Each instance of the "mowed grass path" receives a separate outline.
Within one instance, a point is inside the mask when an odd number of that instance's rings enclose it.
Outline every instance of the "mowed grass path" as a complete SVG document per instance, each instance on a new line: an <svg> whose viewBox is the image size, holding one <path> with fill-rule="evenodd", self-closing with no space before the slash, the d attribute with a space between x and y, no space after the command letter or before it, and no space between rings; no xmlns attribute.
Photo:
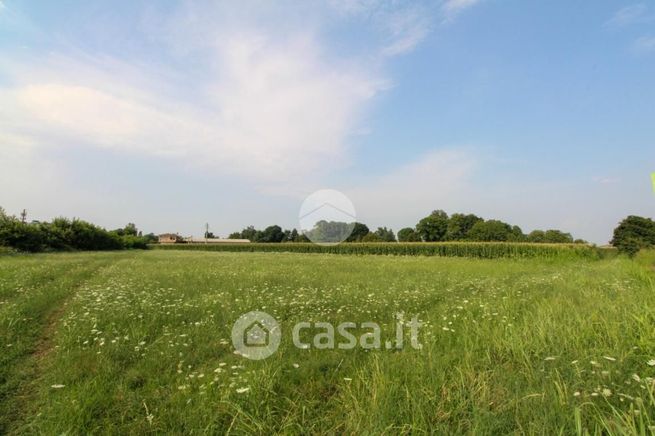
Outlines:
<svg viewBox="0 0 655 436"><path fill-rule="evenodd" d="M590 261L501 260L268 253L154 252L89 253L0 257L0 433L105 434L180 433L285 434L390 434L455 433L493 434L650 433L655 429L655 401L653 397L655 370L655 294L651 268L625 259ZM393 337L394 313L417 314L424 324L419 334L422 350L305 350L294 348L289 331L297 321L378 322L383 328L382 342ZM283 337L279 351L264 361L250 361L233 353L229 332L238 315L253 310L265 310L281 322Z"/></svg>

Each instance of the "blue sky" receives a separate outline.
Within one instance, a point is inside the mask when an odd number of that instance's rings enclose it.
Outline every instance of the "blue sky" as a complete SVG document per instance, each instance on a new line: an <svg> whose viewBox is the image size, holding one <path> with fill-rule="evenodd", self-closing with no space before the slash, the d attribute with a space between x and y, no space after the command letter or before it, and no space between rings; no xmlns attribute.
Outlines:
<svg viewBox="0 0 655 436"><path fill-rule="evenodd" d="M420 2L366 0L315 2L86 2L78 1L38 2L1 0L0 19L0 205L13 214L25 208L34 220L76 215L112 229L131 221L146 231L200 235L206 222L220 236L248 225L295 227L302 198L319 188L339 189L353 200L359 219L372 227L385 225L397 229L413 225L433 209L473 213L518 224L527 232L536 228L559 228L592 242L605 243L619 220L629 214L655 216L655 200L650 181L655 162L655 2L529 2L513 0L452 0Z"/></svg>

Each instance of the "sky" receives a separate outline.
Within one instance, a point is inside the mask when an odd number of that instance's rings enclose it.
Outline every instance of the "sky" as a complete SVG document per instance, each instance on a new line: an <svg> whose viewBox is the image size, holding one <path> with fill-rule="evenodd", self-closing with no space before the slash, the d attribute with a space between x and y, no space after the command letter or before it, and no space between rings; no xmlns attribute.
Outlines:
<svg viewBox="0 0 655 436"><path fill-rule="evenodd" d="M591 2L502 0L383 1L379 0L94 2L63 0L56 2L0 0L0 206L13 215L26 208L29 219L48 220L56 216L79 217L112 229L133 221L144 232L202 235L206 222L215 234L225 236L248 225L298 227L298 213L303 199L318 189L338 189L352 200L359 220L371 227L410 228L433 210L470 213L519 225L524 231L557 228L594 243L607 243L617 222L629 214L655 217L655 196L649 175L655 171L655 1L637 3L605 0Z"/></svg>

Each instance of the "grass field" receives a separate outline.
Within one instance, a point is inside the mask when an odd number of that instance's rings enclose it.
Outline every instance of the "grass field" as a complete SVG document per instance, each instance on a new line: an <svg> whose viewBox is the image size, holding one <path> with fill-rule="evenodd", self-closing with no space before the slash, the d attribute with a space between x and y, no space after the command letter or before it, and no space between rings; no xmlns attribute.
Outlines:
<svg viewBox="0 0 655 436"><path fill-rule="evenodd" d="M654 259L483 259L278 253L246 253L169 251L0 256L0 433L137 434L150 432L255 434L288 433L392 434L453 433L497 434L652 433L655 427L655 293L652 266ZM374 321L382 325L384 340L397 312L418 315L423 324L419 334L423 349L381 350L336 350L296 349L286 333L278 351L266 360L252 361L235 354L230 339L231 326L241 314L255 309L267 311L280 322L283 334L299 321Z"/></svg>

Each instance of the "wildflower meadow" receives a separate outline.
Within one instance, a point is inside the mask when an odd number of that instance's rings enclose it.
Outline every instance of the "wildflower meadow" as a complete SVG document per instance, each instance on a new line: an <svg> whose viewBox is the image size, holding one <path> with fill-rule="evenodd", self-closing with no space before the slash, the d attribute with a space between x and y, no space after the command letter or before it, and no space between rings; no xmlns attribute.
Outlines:
<svg viewBox="0 0 655 436"><path fill-rule="evenodd" d="M369 256L348 254L147 250L122 252L7 255L0 258L0 433L83 434L207 433L234 434L649 434L655 430L655 294L651 253L641 253L635 260L624 257L475 258L420 256ZM291 339L291 328L301 322L354 323L353 337L366 333L363 322L376 322L382 330L380 349L297 347ZM231 338L232 325L244 312L264 311L276 320L282 332L279 348L265 360L251 360L235 351ZM420 320L419 347L384 347L397 342L398 313Z"/></svg>

